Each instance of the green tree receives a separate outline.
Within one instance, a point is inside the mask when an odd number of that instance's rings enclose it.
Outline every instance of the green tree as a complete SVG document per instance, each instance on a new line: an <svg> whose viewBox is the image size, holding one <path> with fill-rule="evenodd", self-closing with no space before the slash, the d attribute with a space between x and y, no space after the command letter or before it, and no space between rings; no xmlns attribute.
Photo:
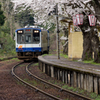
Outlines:
<svg viewBox="0 0 100 100"><path fill-rule="evenodd" d="M13 35L14 31L14 21L13 14L14 16L14 11L13 6L14 8L13 2L12 4L11 0L0 0L0 1L2 5L2 9L4 12L5 17L6 15L6 20L4 21L8 24L7 28L8 26L7 30L9 27L10 30L8 32L13 40L14 36L14 33ZM5 25L4 24L4 26L5 26Z"/></svg>
<svg viewBox="0 0 100 100"><path fill-rule="evenodd" d="M1 3L0 6L0 26L2 26L3 25L5 21L5 17L2 10L1 9Z"/></svg>
<svg viewBox="0 0 100 100"><path fill-rule="evenodd" d="M34 14L32 14L30 10L28 8L25 10L20 12L15 15L15 21L17 21L21 27L22 27L28 24L33 25L34 25L35 21L34 20Z"/></svg>

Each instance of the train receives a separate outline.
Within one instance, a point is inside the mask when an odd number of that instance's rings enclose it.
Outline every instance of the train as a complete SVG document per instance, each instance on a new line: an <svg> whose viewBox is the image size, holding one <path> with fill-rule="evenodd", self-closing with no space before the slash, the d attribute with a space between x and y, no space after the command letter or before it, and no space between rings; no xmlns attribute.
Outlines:
<svg viewBox="0 0 100 100"><path fill-rule="evenodd" d="M46 53L47 55L49 52L50 45L49 41L50 41L49 31L45 29L41 28L38 26L25 26L24 28L16 29L15 32L15 41L17 56L18 59L26 61L27 60L31 60L38 57L38 56Z"/></svg>

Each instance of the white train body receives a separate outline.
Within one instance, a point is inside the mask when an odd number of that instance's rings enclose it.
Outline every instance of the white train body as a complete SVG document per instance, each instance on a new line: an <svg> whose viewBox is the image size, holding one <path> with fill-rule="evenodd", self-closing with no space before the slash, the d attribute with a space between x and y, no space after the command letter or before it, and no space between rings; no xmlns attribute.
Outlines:
<svg viewBox="0 0 100 100"><path fill-rule="evenodd" d="M15 32L16 49L18 59L19 58L20 59L26 60L24 59L30 59L37 58L37 56L42 54L45 53L49 53L49 41L50 37L49 36L49 32L46 30L38 28L30 27L25 28L17 29Z"/></svg>

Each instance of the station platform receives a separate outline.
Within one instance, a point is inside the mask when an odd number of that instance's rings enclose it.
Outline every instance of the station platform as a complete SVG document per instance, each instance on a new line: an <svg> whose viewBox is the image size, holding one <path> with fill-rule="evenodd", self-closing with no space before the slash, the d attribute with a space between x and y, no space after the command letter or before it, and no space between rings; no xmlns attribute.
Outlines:
<svg viewBox="0 0 100 100"><path fill-rule="evenodd" d="M96 74L100 75L100 65L95 65L88 63L84 63L80 61L76 61L78 62L69 60L66 58L60 57L60 59L57 58L59 57L52 55L45 55L47 56L42 56L42 60L43 59L49 62L50 63L55 65L56 64L63 67L70 68L76 70L78 70L84 72L90 73L93 74L91 73Z"/></svg>
<svg viewBox="0 0 100 100"><path fill-rule="evenodd" d="M45 73L51 77L55 78L62 81L63 82L69 85L69 86L76 87L83 89L89 92L93 92L97 94L100 94L100 65L94 65L89 63L85 63L76 61L71 61L67 59L62 57L59 60L57 56L51 55L42 55L44 56L40 56L38 57L39 63L39 68L41 71Z"/></svg>

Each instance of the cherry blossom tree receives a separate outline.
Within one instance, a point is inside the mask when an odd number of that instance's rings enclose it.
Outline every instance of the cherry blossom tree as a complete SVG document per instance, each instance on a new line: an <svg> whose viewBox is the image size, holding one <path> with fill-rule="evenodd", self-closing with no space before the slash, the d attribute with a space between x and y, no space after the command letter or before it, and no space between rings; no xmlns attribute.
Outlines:
<svg viewBox="0 0 100 100"><path fill-rule="evenodd" d="M98 0L83 0L85 1L81 0L23 0L25 1L19 0L13 0L11 1L15 4L14 9L17 13L21 11L19 10L23 10L27 8L28 7L30 7L33 11L34 12L36 17L35 16L35 20L37 20L37 23L42 23L47 24L44 22L48 22L49 23L49 27L47 28L50 28L50 24L51 22L55 22L54 16L53 15L56 4L58 4L58 6L59 16L63 16L67 17L65 16L72 18L74 15L79 14L83 14L84 16L83 21L83 25L81 25L79 26L83 33L83 51L82 60L90 60L92 59L92 55L94 51L94 61L96 62L100 62L99 59L99 39L97 35L97 30L96 26L92 26L92 28L89 23L88 16L90 14L94 14L96 16L97 20L97 24L99 23L100 19L100 1ZM18 10L17 11L18 7L22 7L22 9ZM47 16L50 15L52 16Z"/></svg>

